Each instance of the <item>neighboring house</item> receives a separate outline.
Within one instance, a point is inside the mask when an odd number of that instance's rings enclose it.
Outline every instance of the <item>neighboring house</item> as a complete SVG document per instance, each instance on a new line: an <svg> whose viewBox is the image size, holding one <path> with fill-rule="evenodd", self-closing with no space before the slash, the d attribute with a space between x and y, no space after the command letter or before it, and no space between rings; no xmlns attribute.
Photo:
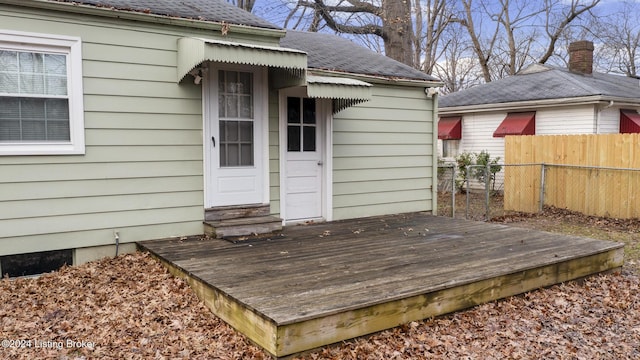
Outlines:
<svg viewBox="0 0 640 360"><path fill-rule="evenodd" d="M439 155L451 160L461 152L478 152L486 149L492 157L499 157L504 161L504 136L510 135L591 134L640 132L640 116L637 111L640 107L640 79L592 72L593 44L587 40L570 44L570 60L568 69L536 64L529 67L516 75L440 97L439 102L439 120L438 131Z"/></svg>
<svg viewBox="0 0 640 360"><path fill-rule="evenodd" d="M50 251L61 253L76 264L113 253L117 242L122 250L131 250L135 241L203 233L204 209L262 204L281 222L331 220L413 211L432 211L436 206L434 183L436 142L433 88L440 85L439 80L335 36L310 33L288 32L220 0L73 0L0 0L0 264L11 259L9 255Z"/></svg>

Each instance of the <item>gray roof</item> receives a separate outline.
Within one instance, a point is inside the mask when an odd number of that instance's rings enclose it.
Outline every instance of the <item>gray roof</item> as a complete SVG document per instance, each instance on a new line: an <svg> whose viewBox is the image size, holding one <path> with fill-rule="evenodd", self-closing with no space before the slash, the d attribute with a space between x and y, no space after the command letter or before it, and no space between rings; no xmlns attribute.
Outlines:
<svg viewBox="0 0 640 360"><path fill-rule="evenodd" d="M231 24L242 25L271 29L279 29L281 28L255 15L245 11L223 0L52 0L59 2L65 2L79 4L124 11L128 11L146 13L157 15L216 22L220 22L224 21Z"/></svg>
<svg viewBox="0 0 640 360"><path fill-rule="evenodd" d="M308 53L308 67L314 69L330 70L334 71L387 77L391 78L434 81L440 81L433 77L402 63L358 45L347 39L334 35L322 33L316 33L287 30L286 36L280 40L280 46L301 50Z"/></svg>
<svg viewBox="0 0 640 360"><path fill-rule="evenodd" d="M349 73L379 76L391 78L433 81L439 80L418 70L358 45L344 38L329 34L302 32L287 30L286 35L281 41L281 46L300 50L308 53L308 64L309 68L330 70ZM72 3L124 11L129 11L156 15L216 22L222 22L271 29L282 29L277 26L222 0L48 0L51 1Z"/></svg>
<svg viewBox="0 0 640 360"><path fill-rule="evenodd" d="M439 100L439 107L442 108L477 105L500 104L541 100L578 98L592 96L600 96L604 98L622 98L640 102L640 84L638 79L618 75L595 73L589 75L570 72L568 69L552 67L546 65L536 64L519 74L442 96Z"/></svg>

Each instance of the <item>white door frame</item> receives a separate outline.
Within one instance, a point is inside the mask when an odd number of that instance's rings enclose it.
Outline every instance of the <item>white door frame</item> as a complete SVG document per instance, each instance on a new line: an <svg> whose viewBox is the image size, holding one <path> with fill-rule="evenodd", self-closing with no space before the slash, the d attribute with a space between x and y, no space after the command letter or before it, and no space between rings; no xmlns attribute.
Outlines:
<svg viewBox="0 0 640 360"><path fill-rule="evenodd" d="M262 195L259 202L263 204L269 204L269 177L268 162L269 158L268 125L268 72L266 67L261 67L215 63L208 63L203 65L202 97L203 125L203 138L204 202L205 208L220 206L216 201L215 197L216 193L212 187L212 183L216 169L213 165L213 143L211 139L213 130L210 126L214 122L210 120L212 116L218 117L218 105L217 88L218 84L212 82L217 81L217 70L224 70L254 72L254 120L258 130L255 134L256 140L256 145L254 149L254 158L259 167L258 171L261 175L261 183Z"/></svg>
<svg viewBox="0 0 640 360"><path fill-rule="evenodd" d="M333 142L332 137L333 132L332 127L332 101L329 99L316 99L316 107L317 117L321 124L322 130L320 134L320 141L322 164L322 182L321 190L322 194L321 199L322 204L321 217L325 220L330 222L333 218L332 204L333 189L332 185L333 181L333 157L332 146ZM292 221L288 220L290 216L286 212L286 188L287 152L287 96L303 97L307 97L306 87L294 87L279 90L279 138L280 198L280 215L284 223L291 223L304 221L304 219Z"/></svg>

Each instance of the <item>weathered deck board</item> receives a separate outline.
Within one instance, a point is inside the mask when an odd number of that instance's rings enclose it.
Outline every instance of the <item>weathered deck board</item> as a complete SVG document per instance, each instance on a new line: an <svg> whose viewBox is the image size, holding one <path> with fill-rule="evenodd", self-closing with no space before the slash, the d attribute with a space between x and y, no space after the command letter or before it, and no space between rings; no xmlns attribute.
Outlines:
<svg viewBox="0 0 640 360"><path fill-rule="evenodd" d="M163 261L177 275L185 277L213 311L274 355L281 356L395 326L404 322L444 313L622 266L622 244L491 224L451 219L416 213L284 228L284 238L232 245L206 240L166 240L145 242L140 245Z"/></svg>

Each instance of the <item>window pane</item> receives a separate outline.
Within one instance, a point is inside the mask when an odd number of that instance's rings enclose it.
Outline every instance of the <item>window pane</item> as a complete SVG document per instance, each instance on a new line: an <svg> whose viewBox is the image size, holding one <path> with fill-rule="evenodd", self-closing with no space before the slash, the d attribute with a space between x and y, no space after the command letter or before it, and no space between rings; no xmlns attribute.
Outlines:
<svg viewBox="0 0 640 360"><path fill-rule="evenodd" d="M253 117L253 111L252 96L240 95L239 98L240 114L240 118L248 119L252 119Z"/></svg>
<svg viewBox="0 0 640 360"><path fill-rule="evenodd" d="M27 94L44 94L44 75L34 74L24 74L24 73L20 75L20 93Z"/></svg>
<svg viewBox="0 0 640 360"><path fill-rule="evenodd" d="M44 99L22 99L20 109L22 119L29 120L45 119L45 106Z"/></svg>
<svg viewBox="0 0 640 360"><path fill-rule="evenodd" d="M316 151L316 127L312 126L304 126L303 129L303 151Z"/></svg>
<svg viewBox="0 0 640 360"><path fill-rule="evenodd" d="M0 98L0 137L3 140L22 141L70 141L70 134L68 100L64 99L20 98Z"/></svg>
<svg viewBox="0 0 640 360"><path fill-rule="evenodd" d="M14 51L0 50L0 72L18 72L18 53Z"/></svg>
<svg viewBox="0 0 640 360"><path fill-rule="evenodd" d="M243 94L247 94L251 95L252 93L252 73L240 72L238 78L238 93Z"/></svg>
<svg viewBox="0 0 640 360"><path fill-rule="evenodd" d="M225 92L230 93L237 93L237 79L238 75L237 72L230 71L226 71L228 72L225 72L226 84Z"/></svg>
<svg viewBox="0 0 640 360"><path fill-rule="evenodd" d="M221 145L219 146L220 150L220 166L222 167L227 167L226 146Z"/></svg>
<svg viewBox="0 0 640 360"><path fill-rule="evenodd" d="M4 98L0 97L0 120L4 119L8 119L17 120L20 118L20 102L19 98Z"/></svg>
<svg viewBox="0 0 640 360"><path fill-rule="evenodd" d="M46 74L51 75L65 75L65 77L67 73L66 64L66 56L64 55L45 54L44 56L45 66L45 70Z"/></svg>
<svg viewBox="0 0 640 360"><path fill-rule="evenodd" d="M44 72L43 54L39 53L35 53L19 52L19 67L21 73L34 73L43 74Z"/></svg>
<svg viewBox="0 0 640 360"><path fill-rule="evenodd" d="M307 98L303 99L303 122L306 124L315 124L316 122L316 118L315 99L314 99Z"/></svg>
<svg viewBox="0 0 640 360"><path fill-rule="evenodd" d="M288 97L287 100L287 122L290 124L300 124L300 98Z"/></svg>
<svg viewBox="0 0 640 360"><path fill-rule="evenodd" d="M242 144L240 145L241 149L241 160L240 165L245 166L249 166L253 165L253 145L251 144Z"/></svg>
<svg viewBox="0 0 640 360"><path fill-rule="evenodd" d="M49 120L48 119L46 128L47 130L47 140L52 141L70 141L69 121Z"/></svg>
<svg viewBox="0 0 640 360"><path fill-rule="evenodd" d="M226 144L227 154L227 162L226 166L238 166L240 165L239 152L239 144L228 144L227 146Z"/></svg>
<svg viewBox="0 0 640 360"><path fill-rule="evenodd" d="M249 166L253 165L253 122L249 121L220 121L220 163L222 167L239 166Z"/></svg>
<svg viewBox="0 0 640 360"><path fill-rule="evenodd" d="M288 126L288 130L287 135L288 139L288 143L287 147L288 151L292 152L296 152L301 150L301 137L300 130L301 132L300 126L294 126Z"/></svg>
<svg viewBox="0 0 640 360"><path fill-rule="evenodd" d="M219 95L218 102L218 106L219 112L218 116L222 118L222 117L226 117L226 97L223 95Z"/></svg>
<svg viewBox="0 0 640 360"><path fill-rule="evenodd" d="M46 115L47 119L51 119L60 120L64 119L69 120L69 110L68 101L65 99L47 99L45 101L46 111Z"/></svg>
<svg viewBox="0 0 640 360"><path fill-rule="evenodd" d="M226 117L229 118L238 118L238 99L236 95L229 95L227 96L226 97Z"/></svg>
<svg viewBox="0 0 640 360"><path fill-rule="evenodd" d="M221 135L224 134L224 137L221 136L221 143L237 142L239 138L238 131L238 121L220 121Z"/></svg>
<svg viewBox="0 0 640 360"><path fill-rule="evenodd" d="M239 122L240 132L240 141L245 142L253 142L253 122L247 121L241 121L243 122Z"/></svg>
<svg viewBox="0 0 640 360"><path fill-rule="evenodd" d="M46 130L45 126L46 126L44 119L39 121L27 120L22 120L22 140L30 141L28 140L34 141L46 139Z"/></svg>
<svg viewBox="0 0 640 360"><path fill-rule="evenodd" d="M0 93L19 93L19 88L18 84L19 82L19 77L17 73L0 73Z"/></svg>
<svg viewBox="0 0 640 360"><path fill-rule="evenodd" d="M45 78L46 84L46 95L67 95L67 81L66 77L56 76L49 76Z"/></svg>
<svg viewBox="0 0 640 360"><path fill-rule="evenodd" d="M19 120L7 120L0 117L0 141L19 141L21 137L20 122Z"/></svg>

